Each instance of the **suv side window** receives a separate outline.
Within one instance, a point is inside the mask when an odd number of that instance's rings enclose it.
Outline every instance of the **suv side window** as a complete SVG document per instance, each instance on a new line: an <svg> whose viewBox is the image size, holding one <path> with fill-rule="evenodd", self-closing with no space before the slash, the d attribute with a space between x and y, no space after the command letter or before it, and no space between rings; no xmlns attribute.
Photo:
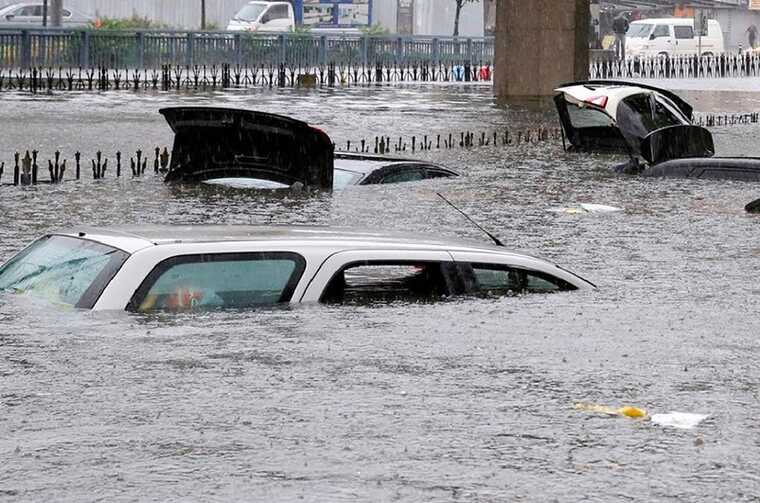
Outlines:
<svg viewBox="0 0 760 503"><path fill-rule="evenodd" d="M670 32L669 27L668 25L656 25L656 26L652 34L652 38L668 37L670 36Z"/></svg>
<svg viewBox="0 0 760 503"><path fill-rule="evenodd" d="M157 265L146 278L131 299L127 310L141 312L164 311L191 311L195 309L225 309L245 308L289 302L305 268L305 260L298 254L282 252L210 254L173 257Z"/></svg>
<svg viewBox="0 0 760 503"><path fill-rule="evenodd" d="M464 278L465 286L468 293L490 297L510 296L528 293L549 293L563 291L576 290L574 286L565 281L542 272L528 270L501 265L489 264L461 264L460 270Z"/></svg>
<svg viewBox="0 0 760 503"><path fill-rule="evenodd" d="M397 302L431 302L453 294L456 290L456 270L454 263L401 261L364 261L350 264L335 274L325 289L320 300L322 303L335 304L356 304L360 305Z"/></svg>
<svg viewBox="0 0 760 503"><path fill-rule="evenodd" d="M694 39L694 29L690 26L674 26L675 39Z"/></svg>

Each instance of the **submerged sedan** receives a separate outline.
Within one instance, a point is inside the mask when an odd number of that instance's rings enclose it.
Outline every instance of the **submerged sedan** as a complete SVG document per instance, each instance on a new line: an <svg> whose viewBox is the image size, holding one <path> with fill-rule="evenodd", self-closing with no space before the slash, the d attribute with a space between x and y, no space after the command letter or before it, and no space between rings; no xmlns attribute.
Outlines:
<svg viewBox="0 0 760 503"><path fill-rule="evenodd" d="M593 284L548 261L506 251L502 247L404 235L308 227L204 226L158 226L122 230L80 229L43 236L0 268L0 291L31 295L58 304L93 310L125 310L134 312L189 311L204 309L244 309L267 305L309 302L336 303L374 303L431 301L457 295L499 296L526 293L545 293L594 288Z"/></svg>
<svg viewBox="0 0 760 503"><path fill-rule="evenodd" d="M626 164L615 168L619 171L657 177L707 178L760 181L760 159L748 157L716 157L712 135L707 129L693 124L691 106L675 94L666 90L638 83L615 81L589 81L563 85L556 90L555 102L565 141L569 142L568 150L587 152L617 152L627 154L631 160Z"/></svg>

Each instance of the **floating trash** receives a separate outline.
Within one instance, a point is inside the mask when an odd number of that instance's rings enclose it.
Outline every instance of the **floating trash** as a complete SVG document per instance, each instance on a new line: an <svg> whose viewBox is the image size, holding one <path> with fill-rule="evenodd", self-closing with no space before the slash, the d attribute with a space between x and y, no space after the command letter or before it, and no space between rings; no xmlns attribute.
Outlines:
<svg viewBox="0 0 760 503"><path fill-rule="evenodd" d="M709 417L708 415L676 412L672 412L665 414L653 414L650 418L651 422L659 425L683 429L691 429L699 425L703 421Z"/></svg>
<svg viewBox="0 0 760 503"><path fill-rule="evenodd" d="M614 416L618 416L649 421L657 425L682 429L691 429L697 426L710 416L701 414L675 412L649 415L644 409L632 406L624 406L619 408L589 403L582 403L575 403L575 409L583 411Z"/></svg>
<svg viewBox="0 0 760 503"><path fill-rule="evenodd" d="M607 213L624 211L620 208L612 206L598 204L582 203L577 206L550 210L558 213L575 214L602 213Z"/></svg>

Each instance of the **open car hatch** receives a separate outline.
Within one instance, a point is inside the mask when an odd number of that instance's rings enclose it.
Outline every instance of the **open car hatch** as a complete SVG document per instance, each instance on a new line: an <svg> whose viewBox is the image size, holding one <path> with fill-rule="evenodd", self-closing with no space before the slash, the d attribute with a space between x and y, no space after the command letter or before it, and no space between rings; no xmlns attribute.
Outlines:
<svg viewBox="0 0 760 503"><path fill-rule="evenodd" d="M253 178L289 185L300 183L307 187L331 191L333 183L334 146L326 133L303 122L279 115L253 111L221 108L193 107L174 107L160 110L175 134L171 164L165 181L197 182L222 178Z"/></svg>

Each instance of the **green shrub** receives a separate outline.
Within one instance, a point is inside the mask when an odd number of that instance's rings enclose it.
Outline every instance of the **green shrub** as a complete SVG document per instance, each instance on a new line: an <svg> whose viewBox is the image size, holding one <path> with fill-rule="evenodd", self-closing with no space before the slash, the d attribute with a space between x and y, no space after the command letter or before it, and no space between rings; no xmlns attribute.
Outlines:
<svg viewBox="0 0 760 503"><path fill-rule="evenodd" d="M152 29L165 29L169 26L158 22L152 21L150 18L134 15L129 18L110 18L104 17L97 20L93 25L94 28L100 30L129 30Z"/></svg>

